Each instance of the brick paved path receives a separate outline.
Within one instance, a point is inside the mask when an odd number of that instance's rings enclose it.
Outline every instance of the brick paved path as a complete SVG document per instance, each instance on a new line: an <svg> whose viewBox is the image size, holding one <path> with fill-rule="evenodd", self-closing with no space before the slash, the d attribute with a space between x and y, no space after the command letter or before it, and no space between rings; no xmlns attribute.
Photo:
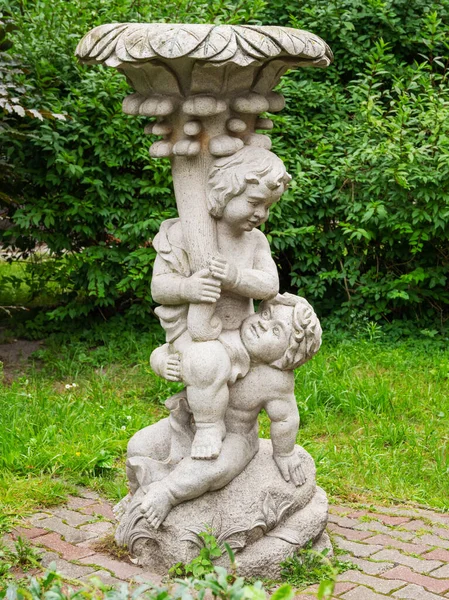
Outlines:
<svg viewBox="0 0 449 600"><path fill-rule="evenodd" d="M433 600L449 597L449 516L427 510L399 507L371 507L368 511L341 506L331 506L328 530L336 547L345 553L339 559L349 561L359 567L339 575L334 597L346 600L381 600L387 598L398 598L414 600ZM125 559L120 560L96 549L99 541L114 530L114 516L109 504L92 491L80 490L80 497L70 497L66 506L37 513L3 540L12 545L14 537L22 536L41 549L43 567L55 562L58 570L65 578L86 581L95 575L108 585L124 581L161 583L161 578ZM316 585L295 596L299 600L316 599Z"/></svg>

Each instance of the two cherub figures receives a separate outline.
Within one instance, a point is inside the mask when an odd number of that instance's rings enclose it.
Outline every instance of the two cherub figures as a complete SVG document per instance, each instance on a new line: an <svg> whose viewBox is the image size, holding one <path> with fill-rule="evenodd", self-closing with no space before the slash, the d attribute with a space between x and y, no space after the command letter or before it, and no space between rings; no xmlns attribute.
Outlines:
<svg viewBox="0 0 449 600"><path fill-rule="evenodd" d="M277 203L291 180L281 160L265 148L246 146L233 155L216 160L209 173L207 203L209 214L215 219L218 253L210 259L208 268L193 273L180 219L171 219L163 223L153 243L157 252L152 283L152 297L161 305L156 312L166 333L166 343L151 355L151 366L157 374L171 381L183 381L185 389L167 401L170 417L137 433L129 442L127 472L130 485L130 498L140 489L140 511L150 526L158 528L174 506L226 485L242 472L258 451L258 415L263 408L270 419L273 458L284 480L295 486L304 485L305 477L295 442L299 424L299 416L294 394L294 369L306 362L318 351L321 340L320 324L312 308L305 299L286 293L280 296L277 270L266 236L257 228L267 220L271 206ZM194 341L188 327L189 306L196 303L212 304L223 327L217 340ZM254 300L261 302L254 313Z"/></svg>

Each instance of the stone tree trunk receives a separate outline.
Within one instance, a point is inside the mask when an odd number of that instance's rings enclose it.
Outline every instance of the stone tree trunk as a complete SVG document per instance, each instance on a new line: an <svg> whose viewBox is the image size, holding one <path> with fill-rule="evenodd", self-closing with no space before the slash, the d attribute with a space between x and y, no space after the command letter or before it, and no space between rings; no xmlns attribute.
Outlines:
<svg viewBox="0 0 449 600"><path fill-rule="evenodd" d="M206 208L207 176L214 157L230 156L245 145L259 146L269 149L271 145L270 137L254 132L273 128L272 120L258 117L261 113L281 111L284 106L284 97L272 91L287 70L297 67L327 67L332 60L332 54L326 43L318 37L305 31L278 27L158 24L110 24L97 27L88 33L77 46L76 55L84 63L109 65L123 73L136 92L123 100L123 111L128 114L155 117L156 121L146 127L145 132L164 136L150 147L150 155L154 158L170 158L177 206L189 252L192 270L197 271L206 267L211 256L216 253L215 223ZM214 308L208 305L191 305L189 313L189 329L194 340L216 340L222 327L213 316Z"/></svg>

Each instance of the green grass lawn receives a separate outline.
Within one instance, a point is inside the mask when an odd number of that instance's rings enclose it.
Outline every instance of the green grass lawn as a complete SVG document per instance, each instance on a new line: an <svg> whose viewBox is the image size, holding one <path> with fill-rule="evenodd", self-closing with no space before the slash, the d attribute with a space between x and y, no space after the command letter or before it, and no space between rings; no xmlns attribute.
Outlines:
<svg viewBox="0 0 449 600"><path fill-rule="evenodd" d="M0 306L12 307L12 313L25 306L28 309L50 305L56 301L60 291L55 283L49 283L43 286L42 282L36 283L31 272L27 267L32 263L35 265L42 265L44 261L52 260L44 255L34 254L28 261L22 260L18 260L10 263L0 259ZM33 293L32 288L40 288L40 294ZM6 313L3 309L1 312Z"/></svg>
<svg viewBox="0 0 449 600"><path fill-rule="evenodd" d="M315 457L318 481L332 499L368 503L418 503L449 511L449 350L432 340L410 341L390 345L382 340L333 340L325 338L322 349L312 361L297 371L296 388L302 423L297 440ZM10 384L0 385L0 525L35 508L62 502L75 484L85 484L116 500L125 494L124 457L127 441L134 432L166 415L163 401L179 387L159 379L150 371L148 359L156 338L151 333L133 332L116 325L103 341L97 334L95 343L73 339L70 343L50 339L45 349L38 352L35 362ZM265 415L260 416L261 435L268 438L269 422Z"/></svg>

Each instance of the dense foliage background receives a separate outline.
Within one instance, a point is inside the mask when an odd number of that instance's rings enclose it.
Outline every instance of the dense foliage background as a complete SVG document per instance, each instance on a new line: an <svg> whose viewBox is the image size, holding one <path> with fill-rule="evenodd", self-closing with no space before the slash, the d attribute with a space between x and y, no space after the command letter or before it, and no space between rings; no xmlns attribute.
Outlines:
<svg viewBox="0 0 449 600"><path fill-rule="evenodd" d="M310 30L324 38L334 50L335 64L326 70L299 70L289 74L279 86L287 101L286 109L275 117L274 147L295 179L290 190L274 210L266 229L280 269L283 289L292 289L306 296L320 312L349 322L360 316L374 320L412 319L423 327L443 326L449 315L449 85L449 0L244 0L233 4L220 1L182 0L158 3L135 0L7 0L6 5L19 30L9 35L15 46L7 52L26 68L9 75L19 85L26 84L27 101L55 113L68 115L66 121L34 119L2 110L10 126L0 128L0 159L9 165L9 181L0 180L0 210L13 226L0 233L3 242L27 252L38 242L46 243L54 260L33 261L30 266L35 291L50 281L62 294L62 302L52 310L53 317L72 317L100 311L105 317L119 310L144 315L151 305L149 282L154 252L150 242L162 220L175 214L168 160L149 160L150 140L142 133L145 119L126 116L121 111L121 101L129 91L124 78L111 69L79 66L74 57L75 45L89 29L99 24L117 21L151 21L280 24Z"/></svg>

